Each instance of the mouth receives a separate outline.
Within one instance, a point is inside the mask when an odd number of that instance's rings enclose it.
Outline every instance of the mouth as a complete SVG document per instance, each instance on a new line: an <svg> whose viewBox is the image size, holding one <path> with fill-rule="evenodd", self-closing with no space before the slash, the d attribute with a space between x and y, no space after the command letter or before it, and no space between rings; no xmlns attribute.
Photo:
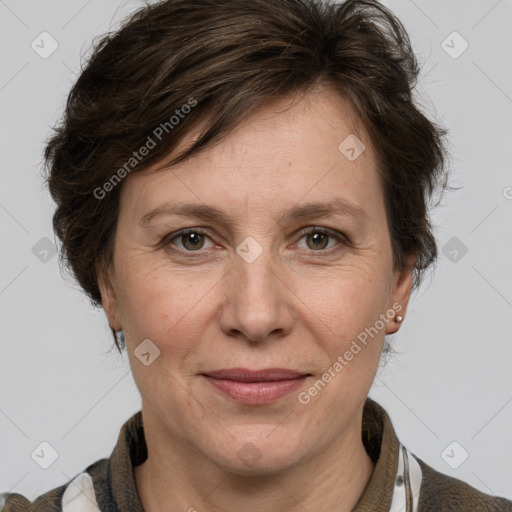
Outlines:
<svg viewBox="0 0 512 512"><path fill-rule="evenodd" d="M207 372L201 374L210 385L239 404L250 405L260 405L272 403L301 387L311 374L287 369L275 368L256 370L252 370L241 368L233 368Z"/></svg>

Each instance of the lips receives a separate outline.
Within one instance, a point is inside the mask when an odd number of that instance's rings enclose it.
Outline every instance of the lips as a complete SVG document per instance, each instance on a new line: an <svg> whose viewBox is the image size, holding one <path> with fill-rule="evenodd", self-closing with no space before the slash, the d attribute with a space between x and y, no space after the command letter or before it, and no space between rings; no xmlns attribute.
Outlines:
<svg viewBox="0 0 512 512"><path fill-rule="evenodd" d="M303 377L309 374L286 369L276 368L257 370L252 370L241 368L232 368L208 372L203 374L213 378L243 382L262 382L279 381L295 379Z"/></svg>
<svg viewBox="0 0 512 512"><path fill-rule="evenodd" d="M213 371L201 374L209 385L226 397L241 405L263 405L273 403L303 386L310 374L279 368L274 368L258 370L252 370L241 368L233 368Z"/></svg>

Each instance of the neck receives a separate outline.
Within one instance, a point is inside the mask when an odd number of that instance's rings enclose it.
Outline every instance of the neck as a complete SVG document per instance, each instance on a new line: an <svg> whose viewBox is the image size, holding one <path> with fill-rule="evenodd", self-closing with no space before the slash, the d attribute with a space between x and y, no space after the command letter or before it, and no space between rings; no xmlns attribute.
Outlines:
<svg viewBox="0 0 512 512"><path fill-rule="evenodd" d="M361 421L355 435L345 436L325 451L299 465L294 466L284 471L252 475L242 475L226 471L208 460L201 459L199 455L177 443L168 450L153 450L148 438L148 459L134 470L138 493L145 512L175 512L179 511L200 512L224 512L228 510L250 510L254 512L303 512L307 510L326 510L338 512L349 512L353 510L363 493L371 477L374 466L364 447L361 437Z"/></svg>

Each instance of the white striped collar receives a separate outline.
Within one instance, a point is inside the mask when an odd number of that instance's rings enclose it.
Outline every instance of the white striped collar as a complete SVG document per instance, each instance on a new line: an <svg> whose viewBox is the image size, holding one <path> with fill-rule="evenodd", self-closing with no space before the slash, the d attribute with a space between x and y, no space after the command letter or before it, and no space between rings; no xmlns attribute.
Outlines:
<svg viewBox="0 0 512 512"><path fill-rule="evenodd" d="M99 512L99 507L98 506L91 476L88 473L84 472L80 474L69 483L62 497L62 512Z"/></svg>
<svg viewBox="0 0 512 512"><path fill-rule="evenodd" d="M418 505L422 479L422 473L421 468L414 455L405 447L400 442L399 447L399 457L398 466L391 506L389 512L418 512Z"/></svg>

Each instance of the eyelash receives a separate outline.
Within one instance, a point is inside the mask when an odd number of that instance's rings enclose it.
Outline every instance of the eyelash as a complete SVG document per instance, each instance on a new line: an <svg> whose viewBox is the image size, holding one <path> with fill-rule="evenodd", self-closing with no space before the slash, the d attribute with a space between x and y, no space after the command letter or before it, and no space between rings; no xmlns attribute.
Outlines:
<svg viewBox="0 0 512 512"><path fill-rule="evenodd" d="M338 245L329 249L323 249L315 251L311 250L312 253L320 253L316 256L332 255L345 247L350 247L350 242L346 236L341 233L322 227L309 227L301 230L298 234L300 239L309 234L320 233L328 236L340 242ZM162 241L162 245L173 252L177 252L192 257L202 257L204 253L201 249L194 251L173 247L172 240L182 237L192 233L206 236L210 238L208 231L201 228L188 228L166 236Z"/></svg>

